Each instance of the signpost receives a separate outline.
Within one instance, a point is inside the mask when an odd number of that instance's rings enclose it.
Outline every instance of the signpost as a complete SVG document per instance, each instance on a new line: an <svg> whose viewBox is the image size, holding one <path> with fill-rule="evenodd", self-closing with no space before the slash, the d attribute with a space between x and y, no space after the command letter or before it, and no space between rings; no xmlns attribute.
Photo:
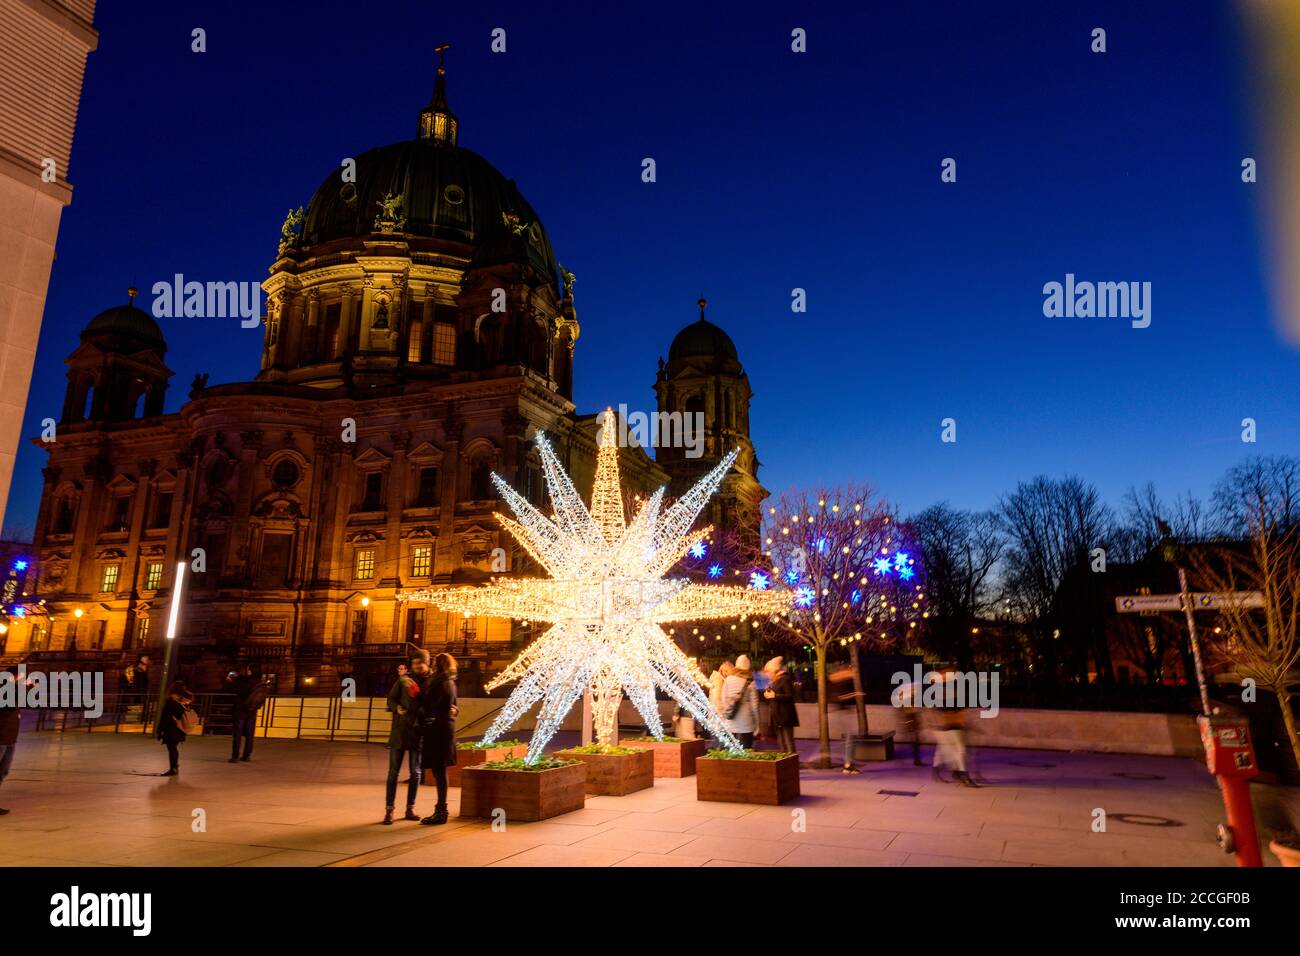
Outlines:
<svg viewBox="0 0 1300 956"><path fill-rule="evenodd" d="M1178 565L1180 590L1179 594L1118 596L1115 600L1117 612L1149 614L1154 612L1183 610L1186 616L1204 715L1198 719L1207 753L1207 768L1217 777L1225 803L1229 823L1221 828L1220 845L1237 856L1238 866L1262 866L1248 783L1249 779L1257 774L1247 728L1235 721L1211 715L1194 612L1200 610L1247 609L1264 607L1264 594L1260 591L1211 592L1192 592L1188 590L1185 570ZM1232 759L1223 759L1222 753L1228 754Z"/></svg>

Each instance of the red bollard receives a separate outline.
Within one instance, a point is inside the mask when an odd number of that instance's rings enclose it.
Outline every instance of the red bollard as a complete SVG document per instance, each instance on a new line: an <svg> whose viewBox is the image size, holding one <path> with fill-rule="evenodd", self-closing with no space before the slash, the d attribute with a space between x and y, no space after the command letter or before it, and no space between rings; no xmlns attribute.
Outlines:
<svg viewBox="0 0 1300 956"><path fill-rule="evenodd" d="M1227 824L1220 826L1219 843L1225 850L1236 854L1238 867L1258 867L1263 865L1259 845L1249 787L1250 779L1259 775L1246 721L1233 718L1200 716L1198 720L1209 771L1217 776L1227 815Z"/></svg>

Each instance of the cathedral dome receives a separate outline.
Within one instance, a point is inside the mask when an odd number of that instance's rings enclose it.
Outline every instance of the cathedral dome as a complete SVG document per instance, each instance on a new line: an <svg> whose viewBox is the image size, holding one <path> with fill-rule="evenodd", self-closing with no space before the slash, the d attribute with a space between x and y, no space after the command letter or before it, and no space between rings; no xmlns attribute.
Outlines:
<svg viewBox="0 0 1300 956"><path fill-rule="evenodd" d="M701 317L698 321L687 326L678 333L671 344L669 354L669 361L691 357L715 357L739 361L737 351L733 342L726 332L714 324Z"/></svg>
<svg viewBox="0 0 1300 956"><path fill-rule="evenodd" d="M303 247L380 232L376 222L389 196L399 199L392 215L398 222L393 233L461 243L474 247L476 264L490 265L497 262L527 260L555 281L559 274L549 239L535 212L513 183L474 151L433 139L416 139L369 150L356 157L356 183L343 183L337 170L330 173L313 196L304 214L300 243Z"/></svg>
<svg viewBox="0 0 1300 956"><path fill-rule="evenodd" d="M166 347L161 330L152 316L133 305L134 291L132 289L132 302L105 310L93 318L82 333L82 339L93 336L110 334L133 339L145 346L158 348L165 351Z"/></svg>

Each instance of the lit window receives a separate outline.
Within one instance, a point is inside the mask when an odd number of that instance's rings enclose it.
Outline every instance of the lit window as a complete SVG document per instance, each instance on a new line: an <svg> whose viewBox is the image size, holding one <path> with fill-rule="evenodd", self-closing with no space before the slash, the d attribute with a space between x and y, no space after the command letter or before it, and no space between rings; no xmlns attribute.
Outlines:
<svg viewBox="0 0 1300 956"><path fill-rule="evenodd" d="M432 546L414 546L411 553L412 561L412 575L418 577L427 577L431 574L432 554Z"/></svg>
<svg viewBox="0 0 1300 956"><path fill-rule="evenodd" d="M433 360L435 364L453 366L456 360L455 337L455 324L446 322L437 322L434 327L433 352Z"/></svg>
<svg viewBox="0 0 1300 956"><path fill-rule="evenodd" d="M409 329L408 344L408 356L407 361L410 363L419 363L422 337L422 322L416 321L411 324Z"/></svg>
<svg viewBox="0 0 1300 956"><path fill-rule="evenodd" d="M139 617L136 622L137 630L137 643L141 646L147 646L150 641L150 629L151 619L148 617Z"/></svg>
<svg viewBox="0 0 1300 956"><path fill-rule="evenodd" d="M375 551L368 549L356 551L356 566L355 579L366 580L373 578L375 562Z"/></svg>
<svg viewBox="0 0 1300 956"><path fill-rule="evenodd" d="M160 562L152 562L147 565L145 588L147 590L156 590L161 586L163 569L163 564Z"/></svg>
<svg viewBox="0 0 1300 956"><path fill-rule="evenodd" d="M119 566L116 564L105 565L103 571L100 592L111 592L116 590L119 572Z"/></svg>

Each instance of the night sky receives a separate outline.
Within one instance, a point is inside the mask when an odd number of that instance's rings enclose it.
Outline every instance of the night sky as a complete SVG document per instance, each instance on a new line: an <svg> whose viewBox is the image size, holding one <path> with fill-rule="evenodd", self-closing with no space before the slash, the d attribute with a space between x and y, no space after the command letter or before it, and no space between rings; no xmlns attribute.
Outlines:
<svg viewBox="0 0 1300 956"><path fill-rule="evenodd" d="M655 364L705 293L709 317L733 336L755 392L750 420L765 484L776 494L792 486L866 479L907 512L940 500L979 509L1034 474L1081 474L1117 505L1127 486L1153 480L1163 493L1206 493L1217 475L1248 455L1294 452L1300 360L1273 328L1259 215L1269 201L1267 166L1254 186L1240 182L1241 157L1258 155L1245 42L1232 8L1209 3L868 3L808 14L805 4L673 5L314 3L101 3L99 49L89 58L70 171L74 200L64 214L24 430L61 411L66 358L92 315L177 272L197 281L263 280L283 221L347 155L414 136L417 113L432 91L436 42L448 39L448 101L461 120L460 140L514 179L546 225L560 261L577 275L576 402L581 413L620 403L652 410ZM163 319L173 377L166 411L179 409L195 372L210 372L212 385L256 375L262 334L231 319ZM1137 331L1124 319L1044 318L1042 286L1070 272L1082 279L1152 282L1152 326ZM43 452L27 445L19 453L7 525L31 531L39 497ZM1258 445L1240 442L1240 420L1258 419ZM1089 52L1092 27L1107 28L1108 53ZM791 28L808 30L808 53L790 52ZM507 54L489 52L491 28L507 30ZM958 183L940 183L942 158L957 159ZM958 443L940 443L940 421L957 419ZM193 27L206 28L208 53L189 52ZM808 313L791 313L792 288L807 289ZM641 182L642 158L657 160L658 182Z"/></svg>

